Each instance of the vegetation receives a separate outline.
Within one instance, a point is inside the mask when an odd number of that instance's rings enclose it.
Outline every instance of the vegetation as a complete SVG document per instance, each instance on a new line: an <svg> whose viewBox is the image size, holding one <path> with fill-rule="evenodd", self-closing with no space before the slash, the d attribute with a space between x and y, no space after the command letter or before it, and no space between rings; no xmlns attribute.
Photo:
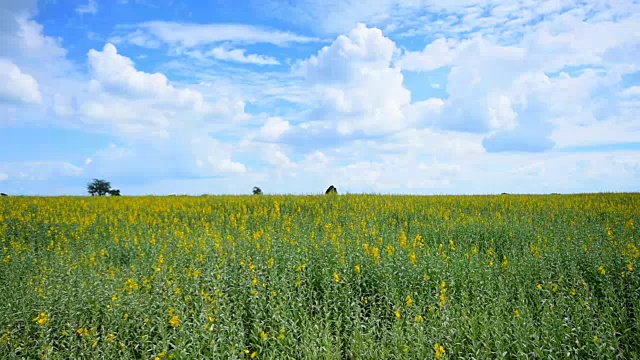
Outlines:
<svg viewBox="0 0 640 360"><path fill-rule="evenodd" d="M640 243L640 194L593 194L564 196L492 196L428 197L349 195L337 196L262 196L144 197L111 199L71 197L54 198L8 197L0 199L0 235L3 247L0 264L0 290L4 300L0 310L0 359L34 358L183 359L217 358L234 359L463 358L637 358L640 353Z"/></svg>
<svg viewBox="0 0 640 360"><path fill-rule="evenodd" d="M92 196L102 196L107 195L116 196L120 196L120 189L112 189L110 182L100 179L93 179L92 183L87 184L87 189L88 193Z"/></svg>
<svg viewBox="0 0 640 360"><path fill-rule="evenodd" d="M261 189L262 188L256 187L254 187L252 192L253 192L254 195L262 195L263 193Z"/></svg>

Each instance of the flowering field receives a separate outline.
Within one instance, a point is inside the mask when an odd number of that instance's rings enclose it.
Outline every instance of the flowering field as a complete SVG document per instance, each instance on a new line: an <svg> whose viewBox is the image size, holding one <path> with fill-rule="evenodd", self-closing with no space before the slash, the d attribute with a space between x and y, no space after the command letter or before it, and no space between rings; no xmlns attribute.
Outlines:
<svg viewBox="0 0 640 360"><path fill-rule="evenodd" d="M591 195L426 197L355 195L333 196L232 196L105 198L34 198L12 197L0 199L0 236L2 243L0 270L0 358L227 359L476 358L639 358L640 350L640 194L595 194Z"/></svg>

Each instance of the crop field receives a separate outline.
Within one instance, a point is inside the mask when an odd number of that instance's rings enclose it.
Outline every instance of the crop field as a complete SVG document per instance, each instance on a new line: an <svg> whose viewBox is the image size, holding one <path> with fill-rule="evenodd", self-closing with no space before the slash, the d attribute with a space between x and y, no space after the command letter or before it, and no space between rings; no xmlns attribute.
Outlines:
<svg viewBox="0 0 640 360"><path fill-rule="evenodd" d="M377 195L141 197L7 197L0 199L0 302L0 359L61 359L421 359L560 358L640 359L640 194L587 194L583 195L421 196L389 196Z"/></svg>

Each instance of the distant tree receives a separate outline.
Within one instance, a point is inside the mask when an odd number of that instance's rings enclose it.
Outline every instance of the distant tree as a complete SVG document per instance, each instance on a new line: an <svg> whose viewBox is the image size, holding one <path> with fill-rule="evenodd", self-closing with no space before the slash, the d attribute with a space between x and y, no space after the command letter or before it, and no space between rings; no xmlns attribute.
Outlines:
<svg viewBox="0 0 640 360"><path fill-rule="evenodd" d="M112 189L110 190L109 191L109 195L112 196L121 196L120 191L119 189Z"/></svg>
<svg viewBox="0 0 640 360"><path fill-rule="evenodd" d="M89 194L91 194L91 196L103 196L109 193L111 189L111 185L110 182L100 179L93 179L93 181L87 185L87 189Z"/></svg>
<svg viewBox="0 0 640 360"><path fill-rule="evenodd" d="M9 196L5 193L0 193L0 196Z"/></svg>
<svg viewBox="0 0 640 360"><path fill-rule="evenodd" d="M332 184L325 192L325 194L337 194L337 188L335 188Z"/></svg>
<svg viewBox="0 0 640 360"><path fill-rule="evenodd" d="M256 186L256 187L253 188L253 194L256 195L262 195L263 193L264 192L260 188Z"/></svg>

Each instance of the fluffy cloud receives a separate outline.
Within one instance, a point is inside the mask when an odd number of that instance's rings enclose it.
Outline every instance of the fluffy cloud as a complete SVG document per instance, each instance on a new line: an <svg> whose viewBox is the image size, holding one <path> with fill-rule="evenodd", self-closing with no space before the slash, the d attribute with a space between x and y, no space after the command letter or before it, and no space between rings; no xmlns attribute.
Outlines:
<svg viewBox="0 0 640 360"><path fill-rule="evenodd" d="M100 85L109 90L121 91L130 95L156 98L164 102L201 112L209 111L200 92L189 89L178 89L171 85L165 75L158 73L151 74L136 70L132 61L128 58L118 54L116 47L109 43L104 46L103 51L90 50L88 54L89 65L93 75Z"/></svg>
<svg viewBox="0 0 640 360"><path fill-rule="evenodd" d="M363 24L358 24L347 36L341 35L329 46L323 48L314 56L297 64L294 71L302 75L315 86L320 97L310 120L315 120L332 123L339 135L349 135L358 133L369 134L378 134L401 129L407 126L406 112L410 104L411 98L410 92L403 86L403 77L399 69L391 67L391 62L396 50L395 43L383 35L381 30L367 27Z"/></svg>
<svg viewBox="0 0 640 360"><path fill-rule="evenodd" d="M484 145L488 151L543 151L553 148L554 142L551 136L558 123L567 128L567 121L579 123L592 116L598 117L614 108L615 99L601 97L603 90L613 94L615 86L625 74L637 70L637 61L625 57L620 49L631 48L640 44L632 34L639 30L637 15L626 16L615 22L610 18L588 20L583 12L576 11L552 17L529 27L529 32L510 45L500 45L500 38L476 33L469 39L439 38L430 43L420 52L407 51L396 64L406 71L432 71L442 68L450 68L446 89L448 95L434 125L440 128L486 134ZM621 96L633 94L633 89L621 92ZM611 36L613 29L619 30L619 35ZM501 16L501 10L496 8L496 16Z"/></svg>
<svg viewBox="0 0 640 360"><path fill-rule="evenodd" d="M387 69L390 64L396 48L395 43L390 39L385 37L380 29L370 28L360 23L346 35L341 35L329 46L323 47L317 54L299 64L299 71L312 81L327 83L341 83L358 80L360 76L369 72Z"/></svg>
<svg viewBox="0 0 640 360"><path fill-rule="evenodd" d="M260 129L259 134L261 138L272 141L276 140L282 136L286 132L291 128L290 123L286 120L279 117L269 117L264 125Z"/></svg>
<svg viewBox="0 0 640 360"><path fill-rule="evenodd" d="M22 72L18 66L7 60L0 58L0 101L18 102L25 103L37 103L41 102L41 96L37 81L31 76Z"/></svg>
<svg viewBox="0 0 640 360"><path fill-rule="evenodd" d="M207 134L215 129L215 120L230 123L244 114L244 104L223 99L215 103L208 102L200 91L190 88L178 88L173 86L163 73L149 73L137 70L132 60L119 54L114 44L106 44L102 51L90 50L87 56L92 78L87 95L79 99L79 113L89 121L106 125L123 140L123 144L109 147L91 155L92 162L87 165L91 172L99 175L139 177L149 176L168 177L183 177L216 176L227 174L239 174L246 171L245 165L232 159L233 147L212 137Z"/></svg>

